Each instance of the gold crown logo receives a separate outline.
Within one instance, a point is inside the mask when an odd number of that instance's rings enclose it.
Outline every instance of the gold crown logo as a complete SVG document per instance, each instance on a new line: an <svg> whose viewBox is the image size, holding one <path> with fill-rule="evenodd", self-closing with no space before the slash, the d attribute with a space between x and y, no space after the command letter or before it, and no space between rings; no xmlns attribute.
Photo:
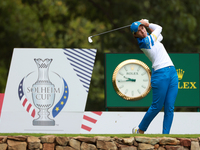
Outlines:
<svg viewBox="0 0 200 150"><path fill-rule="evenodd" d="M177 70L178 80L182 80L183 76L185 71L184 71L181 69L177 69L176 72Z"/></svg>

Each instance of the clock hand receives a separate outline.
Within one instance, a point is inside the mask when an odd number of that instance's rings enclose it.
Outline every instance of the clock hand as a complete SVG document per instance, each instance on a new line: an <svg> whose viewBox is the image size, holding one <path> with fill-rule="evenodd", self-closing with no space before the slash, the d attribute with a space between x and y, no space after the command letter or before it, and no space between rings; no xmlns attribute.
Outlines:
<svg viewBox="0 0 200 150"><path fill-rule="evenodd" d="M137 79L132 79L125 76L123 77L129 80L125 80L127 81L131 81L135 82L136 80Z"/></svg>
<svg viewBox="0 0 200 150"><path fill-rule="evenodd" d="M118 80L118 82L125 82L130 81L135 82L137 80L135 79L130 79L130 78L127 80Z"/></svg>
<svg viewBox="0 0 200 150"><path fill-rule="evenodd" d="M126 80L118 80L118 82L126 82Z"/></svg>
<svg viewBox="0 0 200 150"><path fill-rule="evenodd" d="M129 79L134 82L137 80L135 79Z"/></svg>
<svg viewBox="0 0 200 150"><path fill-rule="evenodd" d="M127 82L128 81L132 81L135 82L137 80L135 79L128 78Z"/></svg>

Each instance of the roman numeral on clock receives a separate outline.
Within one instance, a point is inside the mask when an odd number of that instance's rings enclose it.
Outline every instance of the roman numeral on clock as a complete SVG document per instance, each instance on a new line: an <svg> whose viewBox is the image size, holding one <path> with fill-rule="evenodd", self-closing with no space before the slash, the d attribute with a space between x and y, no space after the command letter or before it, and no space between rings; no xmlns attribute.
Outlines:
<svg viewBox="0 0 200 150"><path fill-rule="evenodd" d="M142 76L146 74L146 72L145 72L141 74Z"/></svg>
<svg viewBox="0 0 200 150"><path fill-rule="evenodd" d="M138 67L137 71L139 71L141 68L142 67Z"/></svg>
<svg viewBox="0 0 200 150"><path fill-rule="evenodd" d="M122 85L119 87L120 89L124 87L124 85Z"/></svg>
<svg viewBox="0 0 200 150"><path fill-rule="evenodd" d="M123 73L119 72L119 74L123 76Z"/></svg>
<svg viewBox="0 0 200 150"><path fill-rule="evenodd" d="M127 94L128 90L127 88L125 91L125 94Z"/></svg>
<svg viewBox="0 0 200 150"><path fill-rule="evenodd" d="M140 95L141 93L141 91L139 89L137 90Z"/></svg>
<svg viewBox="0 0 200 150"><path fill-rule="evenodd" d="M134 96L134 91L131 92L132 96Z"/></svg>
<svg viewBox="0 0 200 150"><path fill-rule="evenodd" d="M127 71L128 71L126 66L123 68Z"/></svg>
<svg viewBox="0 0 200 150"><path fill-rule="evenodd" d="M146 89L146 86L142 85L141 87L145 89Z"/></svg>

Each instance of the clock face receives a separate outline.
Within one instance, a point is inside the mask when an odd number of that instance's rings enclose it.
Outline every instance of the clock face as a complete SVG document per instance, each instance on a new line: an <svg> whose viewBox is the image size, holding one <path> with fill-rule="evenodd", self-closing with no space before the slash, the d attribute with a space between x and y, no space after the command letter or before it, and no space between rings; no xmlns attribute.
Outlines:
<svg viewBox="0 0 200 150"><path fill-rule="evenodd" d="M150 79L150 70L147 65L140 61L139 60L131 59L132 60L127 60L119 64L115 70L113 74L113 85L118 95L119 95L125 99L128 100L138 100L146 96L149 92L151 88Z"/></svg>

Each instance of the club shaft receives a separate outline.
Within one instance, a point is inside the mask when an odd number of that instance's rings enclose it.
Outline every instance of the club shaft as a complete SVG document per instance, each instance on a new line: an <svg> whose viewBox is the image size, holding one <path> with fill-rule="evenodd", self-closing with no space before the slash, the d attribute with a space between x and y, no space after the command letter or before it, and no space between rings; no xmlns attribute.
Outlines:
<svg viewBox="0 0 200 150"><path fill-rule="evenodd" d="M132 26L130 25L126 25L128 26L125 26L111 30L104 32L91 36L92 37L104 34L115 31L121 29Z"/></svg>

